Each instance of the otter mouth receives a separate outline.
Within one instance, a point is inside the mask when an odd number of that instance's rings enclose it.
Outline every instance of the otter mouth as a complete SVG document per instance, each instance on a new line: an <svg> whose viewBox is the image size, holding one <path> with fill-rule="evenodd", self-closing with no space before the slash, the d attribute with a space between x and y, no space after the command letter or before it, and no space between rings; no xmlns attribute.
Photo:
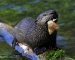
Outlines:
<svg viewBox="0 0 75 60"><path fill-rule="evenodd" d="M49 34L52 34L55 30L59 30L59 28L60 28L58 24L55 23L56 19L52 19L54 20L50 20L47 22L48 26L48 30Z"/></svg>

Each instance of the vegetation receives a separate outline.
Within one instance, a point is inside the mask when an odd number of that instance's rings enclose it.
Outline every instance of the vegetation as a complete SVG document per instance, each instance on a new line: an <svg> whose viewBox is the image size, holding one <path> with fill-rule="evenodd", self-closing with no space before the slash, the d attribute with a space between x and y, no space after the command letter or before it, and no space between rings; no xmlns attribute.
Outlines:
<svg viewBox="0 0 75 60"><path fill-rule="evenodd" d="M61 59L66 56L65 51L61 50L57 50L57 51L52 50L51 52L50 50L50 53L46 55L47 60L54 60Z"/></svg>

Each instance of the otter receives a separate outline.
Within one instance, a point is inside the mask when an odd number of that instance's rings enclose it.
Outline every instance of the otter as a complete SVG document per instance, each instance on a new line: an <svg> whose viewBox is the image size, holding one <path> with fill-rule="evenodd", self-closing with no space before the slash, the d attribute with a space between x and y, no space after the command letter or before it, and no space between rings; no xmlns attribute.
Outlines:
<svg viewBox="0 0 75 60"><path fill-rule="evenodd" d="M56 11L52 10L48 10L48 11L42 13L35 19L37 20L35 20L31 18L25 18L20 21L14 28L13 33L14 31L14 35L18 43L18 45L24 46L22 45L28 46L32 51L33 49L33 52L37 54L37 55L42 53L47 50L50 49L56 48L56 41L57 31L59 28L59 27L56 23L58 20L58 13Z"/></svg>

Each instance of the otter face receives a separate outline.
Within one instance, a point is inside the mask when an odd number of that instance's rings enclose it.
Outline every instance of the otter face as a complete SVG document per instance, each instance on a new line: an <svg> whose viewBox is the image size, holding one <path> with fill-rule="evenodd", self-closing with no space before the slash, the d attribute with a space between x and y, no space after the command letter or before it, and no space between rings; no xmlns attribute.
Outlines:
<svg viewBox="0 0 75 60"><path fill-rule="evenodd" d="M47 11L43 13L42 13L37 17L37 21L40 23L41 21L41 23L45 23L50 20L54 20L52 21L57 22L58 20L58 16L57 12L53 10L48 10L50 11Z"/></svg>
<svg viewBox="0 0 75 60"><path fill-rule="evenodd" d="M41 14L37 17L38 24L43 25L41 26L46 25L48 26L48 30L49 34L52 34L54 31L59 29L59 27L56 23L58 20L58 16L57 12L53 10L48 10L50 11L47 11Z"/></svg>

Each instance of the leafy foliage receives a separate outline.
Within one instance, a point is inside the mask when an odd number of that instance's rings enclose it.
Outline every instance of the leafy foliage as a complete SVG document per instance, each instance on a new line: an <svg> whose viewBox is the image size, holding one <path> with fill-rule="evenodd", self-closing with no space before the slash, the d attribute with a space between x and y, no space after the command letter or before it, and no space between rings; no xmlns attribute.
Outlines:
<svg viewBox="0 0 75 60"><path fill-rule="evenodd" d="M58 58L62 59L65 55L66 57L65 51L63 50L59 50L55 51L54 50L50 51L49 55L48 53L46 57L47 59L48 60L57 60Z"/></svg>

